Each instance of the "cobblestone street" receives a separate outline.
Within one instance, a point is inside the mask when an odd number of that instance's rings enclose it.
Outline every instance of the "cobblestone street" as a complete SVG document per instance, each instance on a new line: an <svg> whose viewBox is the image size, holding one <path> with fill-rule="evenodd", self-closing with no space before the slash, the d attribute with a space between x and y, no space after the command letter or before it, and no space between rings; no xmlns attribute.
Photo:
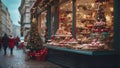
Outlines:
<svg viewBox="0 0 120 68"><path fill-rule="evenodd" d="M24 50L18 50L15 48L14 47L13 55L10 55L10 51L11 50L7 49L7 55L5 56L3 55L3 51L4 50L0 51L0 68L62 68L60 67L59 66L49 62L45 61L46 62L33 60L26 61L25 58L26 60L26 56L24 52L22 51Z"/></svg>

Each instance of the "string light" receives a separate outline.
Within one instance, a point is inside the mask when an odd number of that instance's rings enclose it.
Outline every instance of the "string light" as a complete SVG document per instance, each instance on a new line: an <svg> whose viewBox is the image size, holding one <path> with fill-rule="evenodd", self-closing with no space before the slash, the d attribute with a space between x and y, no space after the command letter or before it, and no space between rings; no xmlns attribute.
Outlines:
<svg viewBox="0 0 120 68"><path fill-rule="evenodd" d="M113 12L113 7L110 7L110 11Z"/></svg>

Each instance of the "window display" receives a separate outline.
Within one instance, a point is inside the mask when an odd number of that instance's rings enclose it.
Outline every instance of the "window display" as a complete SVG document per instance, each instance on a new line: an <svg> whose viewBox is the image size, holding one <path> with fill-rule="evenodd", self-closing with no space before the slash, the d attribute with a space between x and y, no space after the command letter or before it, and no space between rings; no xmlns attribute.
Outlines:
<svg viewBox="0 0 120 68"><path fill-rule="evenodd" d="M63 31L70 32L70 31L72 27L72 2L70 1L65 3L64 3L59 6L59 28L62 28Z"/></svg>
<svg viewBox="0 0 120 68"><path fill-rule="evenodd" d="M111 47L112 42L113 44L112 38L113 40L113 8L112 10L113 6L113 1L111 0L80 0L82 1L76 0L76 26L77 34L76 36L78 37L76 37L79 43L84 46L82 49L110 49Z"/></svg>
<svg viewBox="0 0 120 68"><path fill-rule="evenodd" d="M61 5L60 4L59 17L59 24L58 29L55 35L51 37L52 40L53 41L47 44L58 45L59 45L63 47L75 49L92 50L110 50L112 49L113 41L113 17L113 0L76 0L75 5L76 3L75 9L76 7L76 14L75 20L77 21L73 23L76 23L76 38L73 38L71 32L72 29L70 28L74 28L72 26L72 2L71 0L67 2Z"/></svg>
<svg viewBox="0 0 120 68"><path fill-rule="evenodd" d="M54 35L51 37L52 41L52 42L48 44L60 45L63 45L64 47L65 43L66 45L68 41L69 43L70 38L72 38L71 30L72 26L72 1L67 1L69 2L64 3L59 6L59 25L55 35Z"/></svg>

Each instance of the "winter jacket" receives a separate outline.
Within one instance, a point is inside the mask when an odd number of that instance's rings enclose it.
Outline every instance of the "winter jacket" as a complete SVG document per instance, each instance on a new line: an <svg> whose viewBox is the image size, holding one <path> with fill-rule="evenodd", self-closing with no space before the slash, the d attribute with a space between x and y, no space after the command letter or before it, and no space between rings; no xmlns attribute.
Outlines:
<svg viewBox="0 0 120 68"><path fill-rule="evenodd" d="M14 38L9 38L9 46L10 48L14 48L15 41Z"/></svg>

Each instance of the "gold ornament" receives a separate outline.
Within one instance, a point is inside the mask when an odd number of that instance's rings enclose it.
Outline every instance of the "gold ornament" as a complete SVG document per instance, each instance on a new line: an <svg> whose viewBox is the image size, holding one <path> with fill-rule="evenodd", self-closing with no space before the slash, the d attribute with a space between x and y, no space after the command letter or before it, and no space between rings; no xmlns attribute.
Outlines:
<svg viewBox="0 0 120 68"><path fill-rule="evenodd" d="M32 21L32 23L36 23L36 18L33 18Z"/></svg>

